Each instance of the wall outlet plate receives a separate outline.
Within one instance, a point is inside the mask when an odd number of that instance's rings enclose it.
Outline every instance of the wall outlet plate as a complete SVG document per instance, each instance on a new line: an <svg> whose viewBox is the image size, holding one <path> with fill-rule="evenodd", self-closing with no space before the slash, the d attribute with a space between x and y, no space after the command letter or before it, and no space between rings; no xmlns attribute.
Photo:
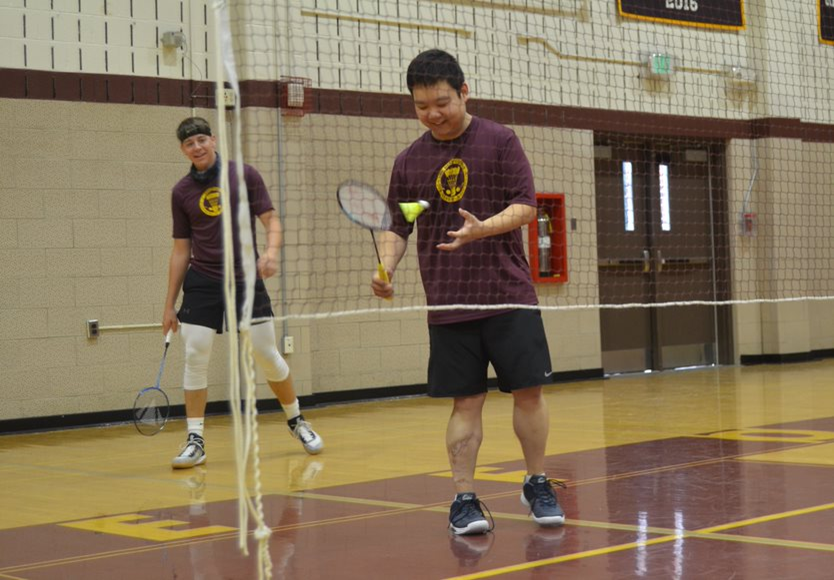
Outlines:
<svg viewBox="0 0 834 580"><path fill-rule="evenodd" d="M223 103L225 107L230 108L235 107L236 103L236 95L234 89L230 88L223 88Z"/></svg>
<svg viewBox="0 0 834 580"><path fill-rule="evenodd" d="M290 336L285 336L283 339L283 354L292 354L294 351L294 337Z"/></svg>

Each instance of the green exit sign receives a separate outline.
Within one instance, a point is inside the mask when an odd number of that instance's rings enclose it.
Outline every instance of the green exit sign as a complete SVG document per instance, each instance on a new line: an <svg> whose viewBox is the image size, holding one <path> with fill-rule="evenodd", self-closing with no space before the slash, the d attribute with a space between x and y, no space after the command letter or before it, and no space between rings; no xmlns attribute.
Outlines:
<svg viewBox="0 0 834 580"><path fill-rule="evenodd" d="M672 74L673 68L672 58L669 54L655 53L649 56L648 62L649 72L654 76L668 76Z"/></svg>

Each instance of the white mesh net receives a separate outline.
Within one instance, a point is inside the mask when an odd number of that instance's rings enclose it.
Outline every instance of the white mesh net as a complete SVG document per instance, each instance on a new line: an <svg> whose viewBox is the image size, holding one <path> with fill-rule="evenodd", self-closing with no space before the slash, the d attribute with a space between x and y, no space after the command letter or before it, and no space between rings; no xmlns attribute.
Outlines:
<svg viewBox="0 0 834 580"><path fill-rule="evenodd" d="M457 56L471 91L468 112L510 126L520 139L530 163L538 194L538 216L522 234L542 310L593 310L597 316L580 320L602 334L602 353L629 351L622 334L640 335L648 324L671 347L716 342L735 316L740 344L746 329L764 330L769 321L798 315L814 328L810 348L834 344L822 326L834 320L832 251L834 148L832 85L834 78L834 9L829 2L670 0L558 0L547 2L394 1L272 2L251 0L230 3L230 23L242 108L232 113L242 129L244 160L256 166L270 185L286 232L279 278L271 286L278 318L283 322L353 315L392 314L428 309L413 242L395 276L396 297L391 303L374 298L369 287L377 260L367 232L343 217L335 198L336 186L348 178L366 182L386 193L395 157L423 134L404 80L409 61L422 50L439 47ZM489 297L463 294L453 307L497 307ZM443 166L426 176L442 190ZM761 310L728 310L734 304L759 304ZM801 309L767 310L768 305L801 304ZM719 354L705 353L699 362L716 362ZM610 325L629 330L611 334Z"/></svg>

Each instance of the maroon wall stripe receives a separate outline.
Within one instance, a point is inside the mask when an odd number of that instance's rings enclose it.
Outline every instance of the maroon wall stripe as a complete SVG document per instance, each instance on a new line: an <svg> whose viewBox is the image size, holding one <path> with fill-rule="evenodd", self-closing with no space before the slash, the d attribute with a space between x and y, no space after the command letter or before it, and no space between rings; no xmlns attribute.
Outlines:
<svg viewBox="0 0 834 580"><path fill-rule="evenodd" d="M834 143L834 125L804 122L798 119L774 118L735 120L543 105L472 99L469 103L469 112L506 124L565 128L609 132L718 139L786 138L825 143ZM215 108L214 84L189 80L14 69L0 69L0 98L72 101ZM387 118L414 118L413 106L408 95L376 93L311 88L306 90L305 113ZM280 108L286 100L285 85L280 81L262 81L250 80L240 82L242 107L263 107Z"/></svg>

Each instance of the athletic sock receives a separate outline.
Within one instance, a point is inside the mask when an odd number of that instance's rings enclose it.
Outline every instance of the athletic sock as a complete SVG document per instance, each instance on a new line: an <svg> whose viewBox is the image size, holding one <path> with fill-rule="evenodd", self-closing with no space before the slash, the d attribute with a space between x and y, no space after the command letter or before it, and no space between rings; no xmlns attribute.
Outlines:
<svg viewBox="0 0 834 580"><path fill-rule="evenodd" d="M198 418L187 418L187 430L189 434L193 433L201 437L203 436L204 428L204 417Z"/></svg>
<svg viewBox="0 0 834 580"><path fill-rule="evenodd" d="M286 405L282 405L284 411L287 419L288 423L300 416L300 404L298 399L296 398L294 402L290 404Z"/></svg>

